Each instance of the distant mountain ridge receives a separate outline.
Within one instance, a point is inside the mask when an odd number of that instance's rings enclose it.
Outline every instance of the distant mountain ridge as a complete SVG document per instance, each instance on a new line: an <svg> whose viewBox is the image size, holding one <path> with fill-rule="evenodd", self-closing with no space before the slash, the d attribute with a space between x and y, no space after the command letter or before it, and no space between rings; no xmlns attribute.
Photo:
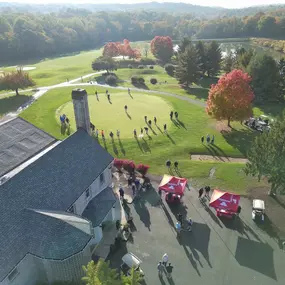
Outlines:
<svg viewBox="0 0 285 285"><path fill-rule="evenodd" d="M45 13L62 11L68 9L82 9L92 11L121 11L144 10L150 10L155 12L178 13L187 13L199 16L212 17L235 16L246 16L254 14L258 12L267 11L273 11L281 8L285 9L285 5L273 5L257 6L239 9L230 9L219 7L200 6L186 3L168 2L164 3L154 2L143 3L123 4L96 4L91 3L81 4L76 4L72 3L68 4L29 4L12 2L0 2L0 11L30 12Z"/></svg>

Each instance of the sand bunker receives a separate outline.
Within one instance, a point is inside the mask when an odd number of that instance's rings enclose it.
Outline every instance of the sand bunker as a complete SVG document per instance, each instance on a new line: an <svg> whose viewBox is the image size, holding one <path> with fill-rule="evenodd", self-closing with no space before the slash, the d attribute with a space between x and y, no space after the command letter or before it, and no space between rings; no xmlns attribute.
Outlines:
<svg viewBox="0 0 285 285"><path fill-rule="evenodd" d="M17 69L21 68L23 71L27 71L36 69L36 67L26 66L22 67L24 66L19 67L21 66L17 66L16 69Z"/></svg>

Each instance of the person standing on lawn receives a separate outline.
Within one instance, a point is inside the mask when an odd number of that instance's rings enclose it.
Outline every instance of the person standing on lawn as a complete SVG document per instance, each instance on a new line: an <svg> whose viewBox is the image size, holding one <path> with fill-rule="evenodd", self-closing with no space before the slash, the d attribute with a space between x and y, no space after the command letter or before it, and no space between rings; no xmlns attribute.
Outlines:
<svg viewBox="0 0 285 285"><path fill-rule="evenodd" d="M214 144L215 143L215 139L214 134L211 141L211 144Z"/></svg>
<svg viewBox="0 0 285 285"><path fill-rule="evenodd" d="M104 130L101 130L101 135L103 140L105 140L105 137Z"/></svg>
<svg viewBox="0 0 285 285"><path fill-rule="evenodd" d="M118 139L120 136L120 132L121 131L117 130L117 135Z"/></svg>
<svg viewBox="0 0 285 285"><path fill-rule="evenodd" d="M210 140L210 135L208 133L206 137L207 144L209 144L211 139Z"/></svg>
<svg viewBox="0 0 285 285"><path fill-rule="evenodd" d="M167 130L167 124L164 124L164 131L166 134Z"/></svg>
<svg viewBox="0 0 285 285"><path fill-rule="evenodd" d="M201 143L204 144L204 136L202 136L201 139Z"/></svg>
<svg viewBox="0 0 285 285"><path fill-rule="evenodd" d="M157 119L158 118L154 117L154 122L156 126L157 123Z"/></svg>
<svg viewBox="0 0 285 285"><path fill-rule="evenodd" d="M133 132L134 133L134 137L137 137L137 132L135 128Z"/></svg>
<svg viewBox="0 0 285 285"><path fill-rule="evenodd" d="M175 115L176 121L178 118L178 112L176 110Z"/></svg>
<svg viewBox="0 0 285 285"><path fill-rule="evenodd" d="M149 119L148 123L151 128L151 125L152 121L150 120Z"/></svg>
<svg viewBox="0 0 285 285"><path fill-rule="evenodd" d="M147 124L147 116L144 116L144 119Z"/></svg>
<svg viewBox="0 0 285 285"><path fill-rule="evenodd" d="M172 121L173 117L173 111L171 111L170 114L170 118Z"/></svg>

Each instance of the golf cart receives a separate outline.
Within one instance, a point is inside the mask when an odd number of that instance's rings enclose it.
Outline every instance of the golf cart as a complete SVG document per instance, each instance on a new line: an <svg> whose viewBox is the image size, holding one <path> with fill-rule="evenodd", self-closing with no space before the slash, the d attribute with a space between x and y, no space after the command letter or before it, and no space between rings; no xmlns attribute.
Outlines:
<svg viewBox="0 0 285 285"><path fill-rule="evenodd" d="M263 223L265 216L265 204L263 200L255 199L253 200L252 215L252 219L255 220L258 218L260 218L262 221Z"/></svg>
<svg viewBox="0 0 285 285"><path fill-rule="evenodd" d="M126 275L130 275L132 267L134 267L134 270L139 272L142 277L144 276L144 273L140 267L140 266L142 262L139 258L132 253L127 253L122 257L122 261L121 268L122 272Z"/></svg>

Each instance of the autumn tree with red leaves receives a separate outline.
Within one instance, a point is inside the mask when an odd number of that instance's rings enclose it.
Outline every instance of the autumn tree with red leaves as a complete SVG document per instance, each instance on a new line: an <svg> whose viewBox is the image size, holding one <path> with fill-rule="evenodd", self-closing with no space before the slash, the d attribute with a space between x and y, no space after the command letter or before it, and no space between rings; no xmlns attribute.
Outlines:
<svg viewBox="0 0 285 285"><path fill-rule="evenodd" d="M228 126L230 126L230 122L236 120L243 120L248 118L252 113L252 102L254 98L253 92L249 84L252 78L246 73L241 70L236 69L231 72L222 76L219 80L217 84L211 86L207 102L206 112L211 116L219 120L228 120Z"/></svg>
<svg viewBox="0 0 285 285"><path fill-rule="evenodd" d="M106 57L114 57L120 55L120 50L117 43L113 42L111 42L107 43L104 47L103 52L103 56Z"/></svg>
<svg viewBox="0 0 285 285"><path fill-rule="evenodd" d="M151 51L154 56L164 62L168 62L172 56L173 54L173 44L172 39L168 36L156 36L151 42Z"/></svg>
<svg viewBox="0 0 285 285"><path fill-rule="evenodd" d="M136 59L141 57L141 54L139 50L137 49L132 49L130 45L130 43L126 38L125 40L124 38L123 43L117 42L111 42L107 43L104 47L103 54L104 57L127 56L130 58Z"/></svg>

